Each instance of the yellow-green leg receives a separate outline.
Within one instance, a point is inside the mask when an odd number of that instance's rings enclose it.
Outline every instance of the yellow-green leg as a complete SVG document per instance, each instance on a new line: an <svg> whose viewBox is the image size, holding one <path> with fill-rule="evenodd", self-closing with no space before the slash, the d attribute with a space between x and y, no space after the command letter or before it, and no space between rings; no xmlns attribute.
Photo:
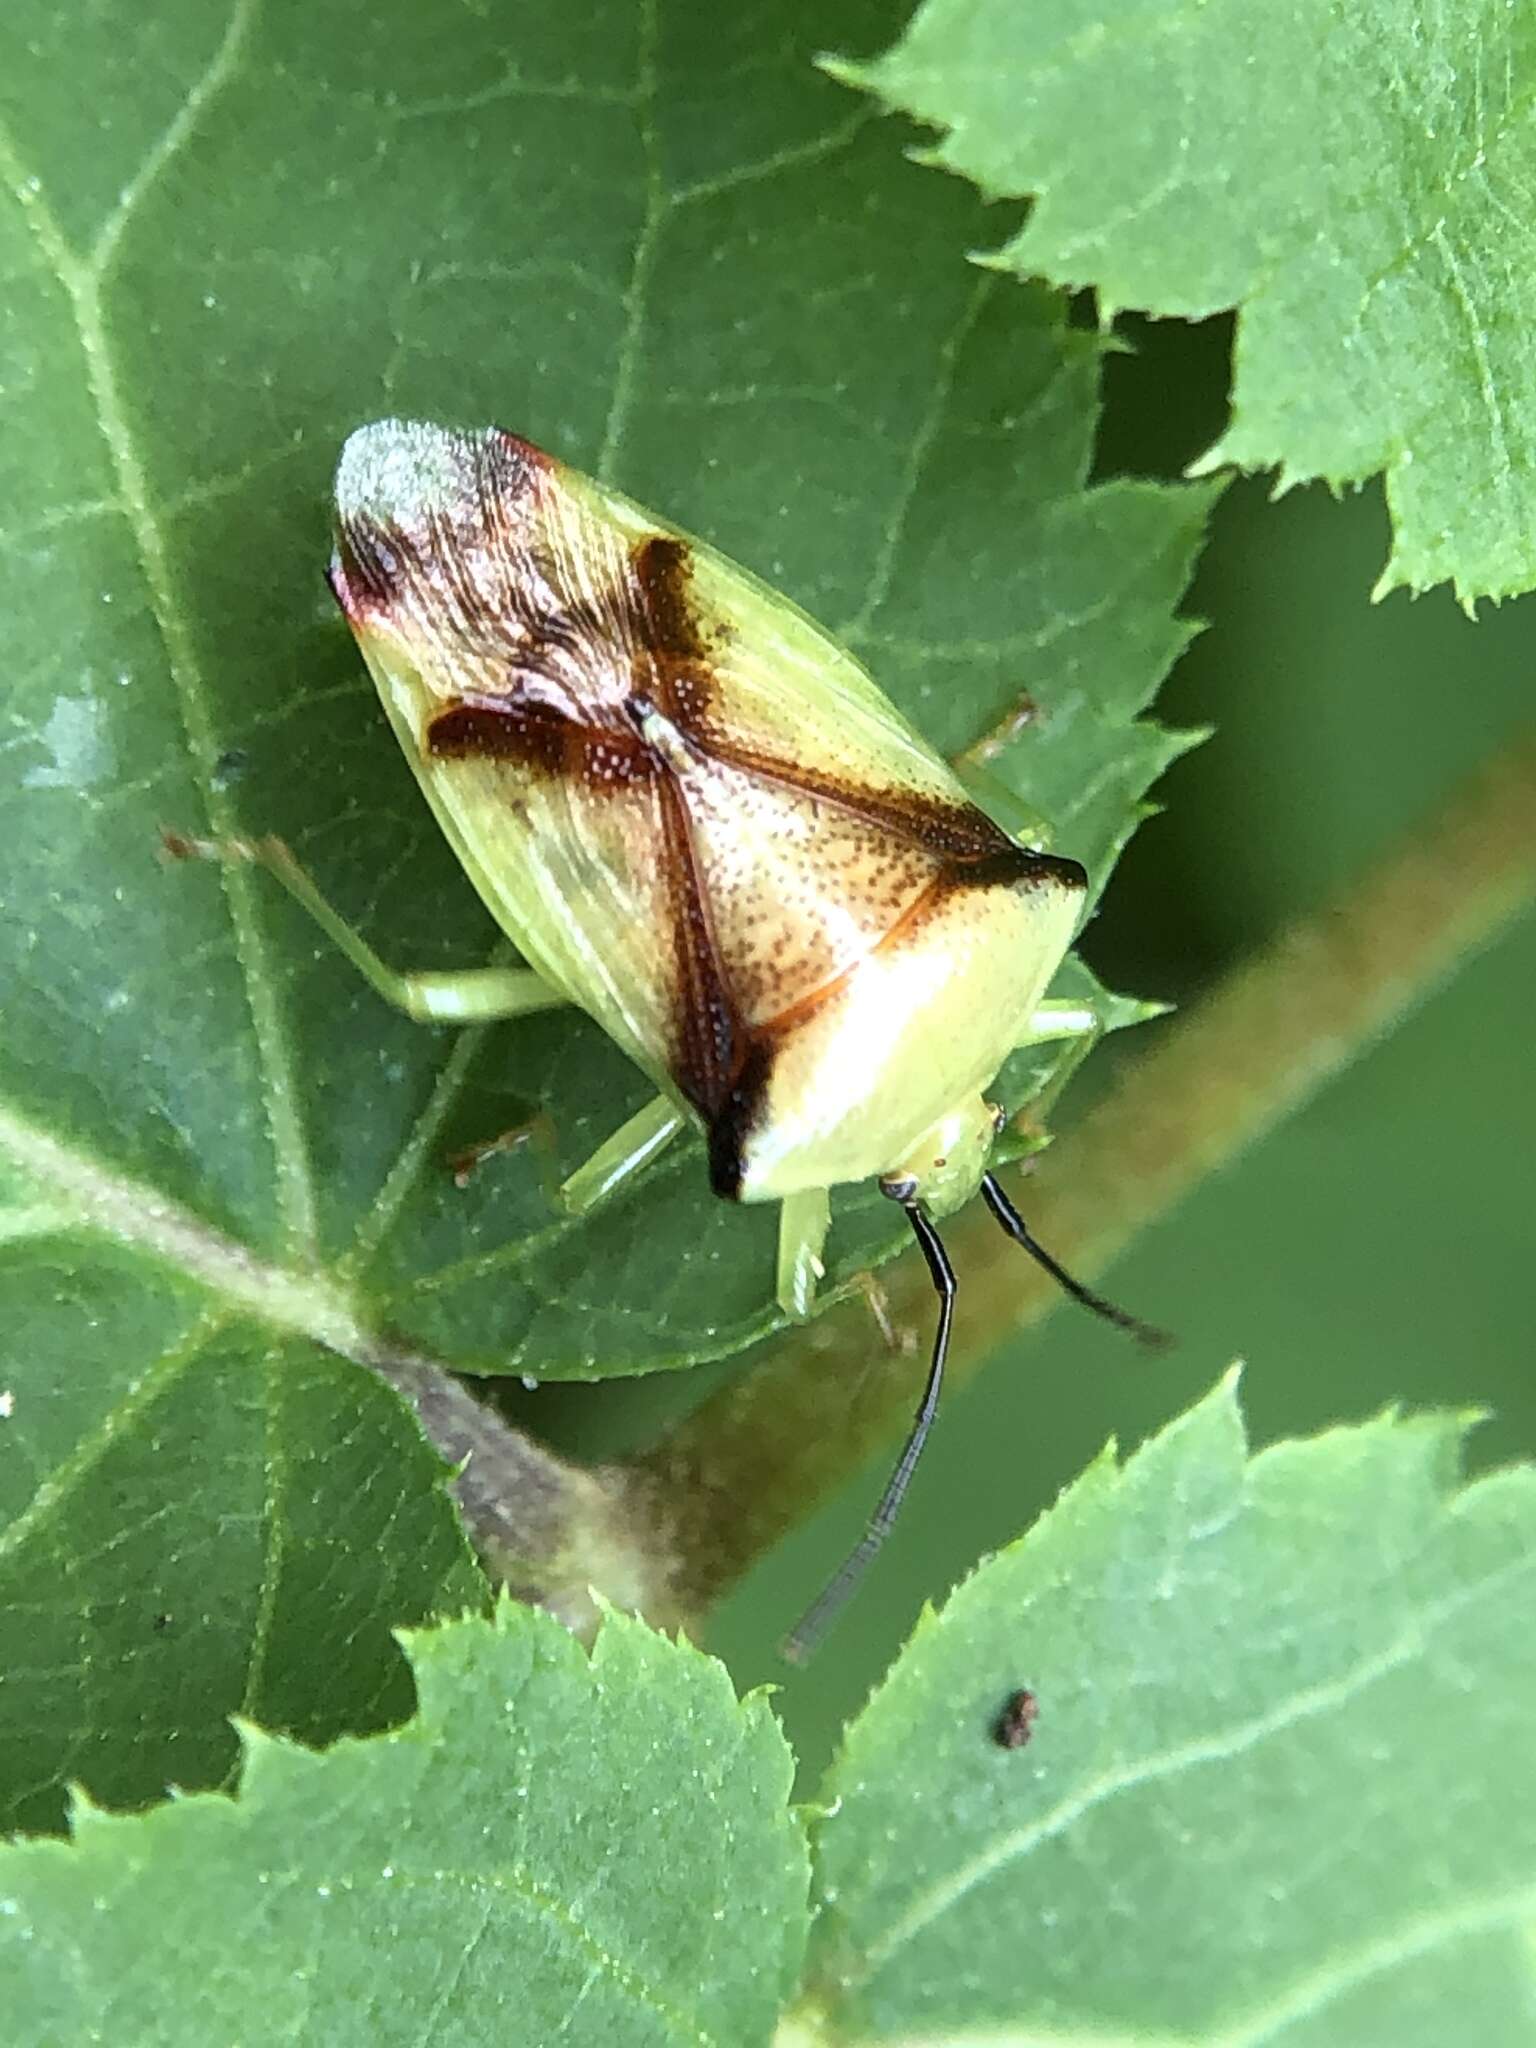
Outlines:
<svg viewBox="0 0 1536 2048"><path fill-rule="evenodd" d="M1090 1044L1102 1029L1102 1019L1090 1004L1068 1000L1049 1000L1037 1005L1017 1043L1020 1048L1056 1040L1084 1038Z"/></svg>
<svg viewBox="0 0 1536 2048"><path fill-rule="evenodd" d="M830 1225L830 1201L827 1189L798 1192L781 1202L777 1268L777 1301L786 1314L799 1320L809 1315L819 1283L824 1273L823 1252Z"/></svg>
<svg viewBox="0 0 1536 2048"><path fill-rule="evenodd" d="M1053 834L1051 823L1034 809L989 767L987 756L969 750L952 759L951 764L967 795L1014 839L1036 852L1050 850Z"/></svg>
<svg viewBox="0 0 1536 2048"><path fill-rule="evenodd" d="M1103 1019L1091 1005L1078 1001L1056 999L1038 1004L1018 1042L1021 1048L1058 1041L1072 1041L1070 1053L1061 1060L1044 1089L1029 1103L1026 1113L1031 1125L1042 1126L1072 1077L1104 1032Z"/></svg>
<svg viewBox="0 0 1536 2048"><path fill-rule="evenodd" d="M407 972L391 968L328 901L283 841L274 837L203 839L165 832L164 844L173 857L259 864L275 877L383 998L419 1022L467 1024L505 1019L564 1005L568 999L530 968L477 967L459 970Z"/></svg>
<svg viewBox="0 0 1536 2048"><path fill-rule="evenodd" d="M686 1115L666 1098L658 1095L624 1124L560 1187L561 1205L572 1214L582 1214L594 1207L659 1153L686 1124Z"/></svg>

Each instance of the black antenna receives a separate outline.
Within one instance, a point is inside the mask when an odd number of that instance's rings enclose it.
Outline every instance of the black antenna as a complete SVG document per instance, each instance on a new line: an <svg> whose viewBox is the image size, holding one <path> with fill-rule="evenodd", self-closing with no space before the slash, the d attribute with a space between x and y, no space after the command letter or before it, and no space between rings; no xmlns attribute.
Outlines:
<svg viewBox="0 0 1536 2048"><path fill-rule="evenodd" d="M903 1206L926 1260L941 1305L925 1390L907 1441L862 1538L781 1646L784 1657L793 1663L805 1662L881 1546L894 1523L937 1410L949 1344L956 1288L955 1276L939 1236L913 1200Z"/></svg>
<svg viewBox="0 0 1536 2048"><path fill-rule="evenodd" d="M927 1262L940 1305L932 1357L924 1393L905 1446L863 1535L820 1595L784 1641L781 1653L793 1663L806 1661L886 1539L896 1519L937 1411L948 1351L956 1290L955 1275L939 1236L913 1198L902 1205ZM988 1208L1007 1234L1027 1251L1073 1299L1129 1333L1148 1348L1163 1349L1173 1341L1168 1333L1129 1313L1074 1278L1036 1240L994 1176L988 1172L980 1183Z"/></svg>
<svg viewBox="0 0 1536 2048"><path fill-rule="evenodd" d="M1069 1295L1088 1309L1127 1331L1148 1348L1163 1349L1172 1343L1170 1334L1132 1315L1074 1278L1035 1238L993 1174L987 1172L981 1181L981 1191L990 1211L1007 1234L1024 1249Z"/></svg>

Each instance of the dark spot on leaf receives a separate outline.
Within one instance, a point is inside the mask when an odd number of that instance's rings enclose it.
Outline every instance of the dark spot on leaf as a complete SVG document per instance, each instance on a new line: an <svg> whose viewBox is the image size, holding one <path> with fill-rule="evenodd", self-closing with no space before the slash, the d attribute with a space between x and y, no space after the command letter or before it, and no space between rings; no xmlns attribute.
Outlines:
<svg viewBox="0 0 1536 2048"><path fill-rule="evenodd" d="M1022 1748L1029 1742L1039 1713L1039 1703L1036 1694L1028 1688L1021 1688L1010 1695L994 1725L993 1738L1000 1747L1010 1750Z"/></svg>

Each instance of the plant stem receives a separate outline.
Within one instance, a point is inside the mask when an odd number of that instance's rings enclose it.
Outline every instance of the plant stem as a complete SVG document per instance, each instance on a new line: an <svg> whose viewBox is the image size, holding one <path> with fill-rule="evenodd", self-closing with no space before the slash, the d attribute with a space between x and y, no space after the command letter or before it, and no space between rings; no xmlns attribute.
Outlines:
<svg viewBox="0 0 1536 2048"><path fill-rule="evenodd" d="M611 1475L572 1466L511 1427L436 1360L378 1336L360 1317L353 1299L329 1277L268 1262L191 1212L0 1105L0 1155L18 1169L23 1190L37 1189L32 1213L59 1226L74 1224L142 1254L196 1285L210 1301L207 1330L236 1315L318 1344L378 1374L414 1409L425 1435L455 1472L453 1489L468 1532L491 1575L521 1598L546 1605L578 1633L590 1633L598 1617L591 1590L664 1623L670 1620L671 1563L658 1549L650 1526L630 1519L642 1504Z"/></svg>
<svg viewBox="0 0 1536 2048"><path fill-rule="evenodd" d="M1143 1228L1307 1099L1536 897L1536 732L1511 743L1467 783L1440 812L1334 902L1292 927L1168 1026L1029 1181L1030 1222L1070 1268L1093 1274ZM842 1483L908 1420L917 1388L912 1358L885 1353L862 1376L847 1373L845 1359L870 1349L847 1304L769 1346L757 1368L715 1395L653 1448L610 1475L635 1498L631 1526L651 1525L660 1554L671 1554L679 1609L695 1616L721 1595L754 1559ZM966 1272L966 1318L948 1370L964 1379L1012 1332L1046 1315L1061 1297L1045 1275L1021 1260L977 1206L951 1226L951 1256ZM896 1318L917 1321L932 1307L927 1277L915 1260L899 1261L886 1284Z"/></svg>
<svg viewBox="0 0 1536 2048"><path fill-rule="evenodd" d="M385 1379L414 1410L426 1436L447 1463L458 1468L452 1487L463 1521L487 1574L519 1599L543 1605L584 1639L594 1632L600 1612L593 1595L645 1614L659 1626L673 1625L670 1562L656 1554L647 1526L632 1516L637 1503L630 1489L601 1470L583 1470L566 1462L514 1428L438 1363L417 1353L386 1347L357 1346L349 1353Z"/></svg>

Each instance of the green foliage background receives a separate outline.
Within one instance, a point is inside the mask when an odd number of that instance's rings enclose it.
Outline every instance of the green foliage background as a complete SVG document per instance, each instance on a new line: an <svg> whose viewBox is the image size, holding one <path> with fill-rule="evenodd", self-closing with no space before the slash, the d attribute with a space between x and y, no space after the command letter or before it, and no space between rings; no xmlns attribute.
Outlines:
<svg viewBox="0 0 1536 2048"><path fill-rule="evenodd" d="M1532 583L1531 441L1536 392L1527 345L1535 25L1526 10L1487 0L1450 7L1377 0L1344 10L1313 0L1279 11L1127 0L1112 9L1077 0L1026 12L1004 0L925 0L895 44L872 63L837 69L942 132L929 155L994 197L1034 195L1030 219L996 251L1000 266L1101 292L1104 303L1196 318L1235 304L1241 308L1230 425L1208 458L1338 483L1384 472L1395 532L1380 586L1420 589L1448 577L1466 598L1524 592ZM1102 148L1085 106L1118 123L1114 147Z"/></svg>
<svg viewBox="0 0 1536 2048"><path fill-rule="evenodd" d="M10 855L0 942L0 1149L18 1168L4 1204L12 1325L4 1638L17 1674L0 1694L12 1818L44 1825L72 1774L103 1800L216 1781L232 1762L231 1711L318 1737L397 1714L406 1678L386 1631L483 1593L410 1424L323 1348L327 1314L477 1373L608 1378L729 1356L782 1321L771 1298L774 1216L713 1199L692 1144L586 1219L558 1215L532 1150L454 1187L444 1155L544 1110L568 1172L641 1101L647 1086L589 1020L549 1014L490 1031L431 1032L386 1009L263 874L157 861L157 827L279 833L392 961L447 969L486 958L493 931L424 808L322 581L335 451L352 425L389 412L503 421L690 524L779 583L849 640L937 744L953 751L1013 709L1026 678L1044 716L994 763L1102 880L1148 786L1188 741L1138 716L1191 630L1174 615L1216 487L1113 479L1087 491L1100 346L1049 292L980 274L962 258L988 216L973 191L903 160L894 131L815 68L806 32L694 34L689 10L612 0L601 15L462 9L429 33L406 7L361 48L299 4L71 17L41 7L7 43L0 224L16 429L0 445L12 518L0 571L12 638L0 823ZM838 1191L832 1285L908 1242L903 1219L872 1187ZM333 1690L302 1649L320 1613L339 1631L350 1682ZM848 0L816 28L855 42L891 26L889 11ZM1062 1056L1053 1048L1011 1062L1001 1093L1016 1106ZM180 1235L145 1254L120 1240L170 1214Z"/></svg>
<svg viewBox="0 0 1536 2048"><path fill-rule="evenodd" d="M1157 771L1168 812L1135 840L1083 949L1108 985L1183 1001L1402 835L1528 716L1536 634L1525 602L1467 620L1446 590L1367 602L1392 545L1378 483L1343 498L1109 481L1175 478L1222 434L1232 327L1121 323L1129 351L1107 358L1098 492L1084 496L1092 311L966 267L965 247L1019 249L1020 209L899 159L901 134L809 65L811 42L770 6L708 23L685 8L380 10L392 33L339 35L334 8L179 1L156 11L18 9L1 171L6 622L4 1104L87 1162L76 1183L4 1167L6 1401L0 1431L0 1705L6 1825L56 1825L66 1776L107 1802L232 1780L235 1713L307 1740L399 1722L414 1686L390 1628L479 1603L485 1592L426 1452L394 1398L328 1349L250 1318L238 1297L100 1234L101 1201L161 1192L303 1280L305 1263L469 1368L564 1369L633 1373L717 1354L767 1327L768 1221L722 1213L679 1159L590 1234L554 1228L532 1172L493 1176L462 1200L429 1170L437 1149L548 1105L573 1159L631 1105L635 1084L608 1049L545 1019L519 1026L515 1092L490 1045L456 1051L385 1014L257 879L157 869L153 825L212 821L288 831L395 958L447 965L484 941L483 921L424 820L318 582L325 473L346 426L387 407L505 419L697 523L849 632L938 741L956 745L1028 682L1055 716L1008 763L1035 761L1069 848L1105 861ZM1144 1238L1111 1278L1115 1293L1180 1333L1178 1352L1150 1362L1065 1307L951 1402L883 1564L817 1664L787 1677L769 1648L858 1528L872 1472L750 1576L712 1635L740 1686L768 1676L808 1787L921 1607L1033 1521L1113 1434L1129 1445L1177 1415L1241 1354L1251 1432L1261 1442L1402 1404L1489 1410L1473 1462L1536 1452L1529 1279L1536 1099L1529 1075L1536 936L1527 920L1298 1117ZM600 1386L511 1387L507 1411L588 1458L637 1442L741 1367L730 1363ZM761 1820L790 1761L691 1659L628 1675L699 1711L699 1741L763 1743L740 1810ZM925 1634L912 1661L938 1688L886 1743L882 1800L905 1765L996 1763L947 1745L944 1665ZM1199 751L1131 719L1184 633L1171 618L1202 514L1214 522L1188 607L1210 619L1159 703L1168 728L1218 727ZM1512 588L1523 573L1521 518L1487 498L1463 589ZM1346 409L1330 386L1322 474L1352 476L1401 451L1390 403L1349 459L1332 456ZM847 0L815 32L850 53L888 43L900 10ZM656 1772L668 1726L618 1713L600 1748ZM883 1204L844 1214L843 1270L892 1238ZM1113 233L1075 273L1046 238L1034 260L1071 282L1115 283ZM1425 325L1453 425L1478 379ZM1524 176L1524 92L1497 117L1503 184ZM1110 1045L1056 1119L1066 1159L1076 1112L1134 1047ZM948 160L997 193L1028 189L1017 164L968 161L958 127ZM555 1651L546 1733L582 1699L582 1667ZM1496 331L1519 426L1529 323ZM61 1884L69 1923L73 1852L47 1844L25 1867ZM1472 186L1447 247L1492 247ZM881 90L949 122L957 103L922 97L889 67ZM1418 531L1412 567L1458 568ZM128 1822L101 1855L140 1854ZM763 1856L795 1876L773 1824ZM743 1987L755 2026L774 2000Z"/></svg>
<svg viewBox="0 0 1536 2048"><path fill-rule="evenodd" d="M927 1616L848 1737L813 1806L787 1811L792 1756L761 1692L739 1704L721 1664L620 1614L605 1617L591 1658L550 1615L514 1604L406 1640L420 1706L399 1731L314 1752L247 1730L239 1800L203 1793L116 1818L75 1799L73 1842L44 1839L0 1851L0 1938L16 2026L40 2046L103 2030L167 2048L248 2037L475 2047L504 2038L798 2048L920 2040L1210 2048L1442 2039L1449 2014L1494 2048L1528 2040L1536 1782L1518 1769L1536 1645L1505 1616L1530 1590L1536 1474L1524 1467L1458 1489L1456 1420L1377 1421L1249 1458L1230 1380L1125 1464L1101 1456L1027 1536L977 1568L939 1617ZM1025 1750L994 1737L1023 1651L1048 1703ZM1401 1791L1410 1764L1447 1790L1456 1825L1439 1825Z"/></svg>
<svg viewBox="0 0 1536 2048"><path fill-rule="evenodd" d="M1529 1054L1536 1003L1536 929L1527 918L1298 1115L1144 1237L1110 1276L1118 1295L1178 1329L1179 1349L1149 1364L1067 1309L1003 1350L947 1411L885 1565L842 1626L836 1658L790 1684L782 1703L797 1744L816 1759L909 1626L918 1606L1040 1510L1111 1434L1128 1444L1181 1410L1229 1357L1245 1359L1244 1406L1258 1441L1401 1405L1468 1406L1488 1414L1470 1442L1474 1464L1536 1452L1536 1376L1529 1322L1529 1218L1536 1210L1536 1097ZM1529 599L1465 618L1446 590L1367 601L1387 536L1378 487L1334 498L1317 486L1273 502L1262 479L1235 485L1220 505L1188 602L1211 625L1182 658L1159 702L1174 723L1219 727L1158 786L1167 810L1133 841L1084 950L1114 983L1185 1000L1300 911L1317 905L1423 818L1463 775L1529 720L1536 665L1536 618ZM1102 463L1171 474L1209 441L1222 416L1230 324L1129 324L1136 354L1110 362ZM753 1677L772 1670L757 1646L855 1534L873 1474L758 1570L721 1620L716 1640Z"/></svg>

